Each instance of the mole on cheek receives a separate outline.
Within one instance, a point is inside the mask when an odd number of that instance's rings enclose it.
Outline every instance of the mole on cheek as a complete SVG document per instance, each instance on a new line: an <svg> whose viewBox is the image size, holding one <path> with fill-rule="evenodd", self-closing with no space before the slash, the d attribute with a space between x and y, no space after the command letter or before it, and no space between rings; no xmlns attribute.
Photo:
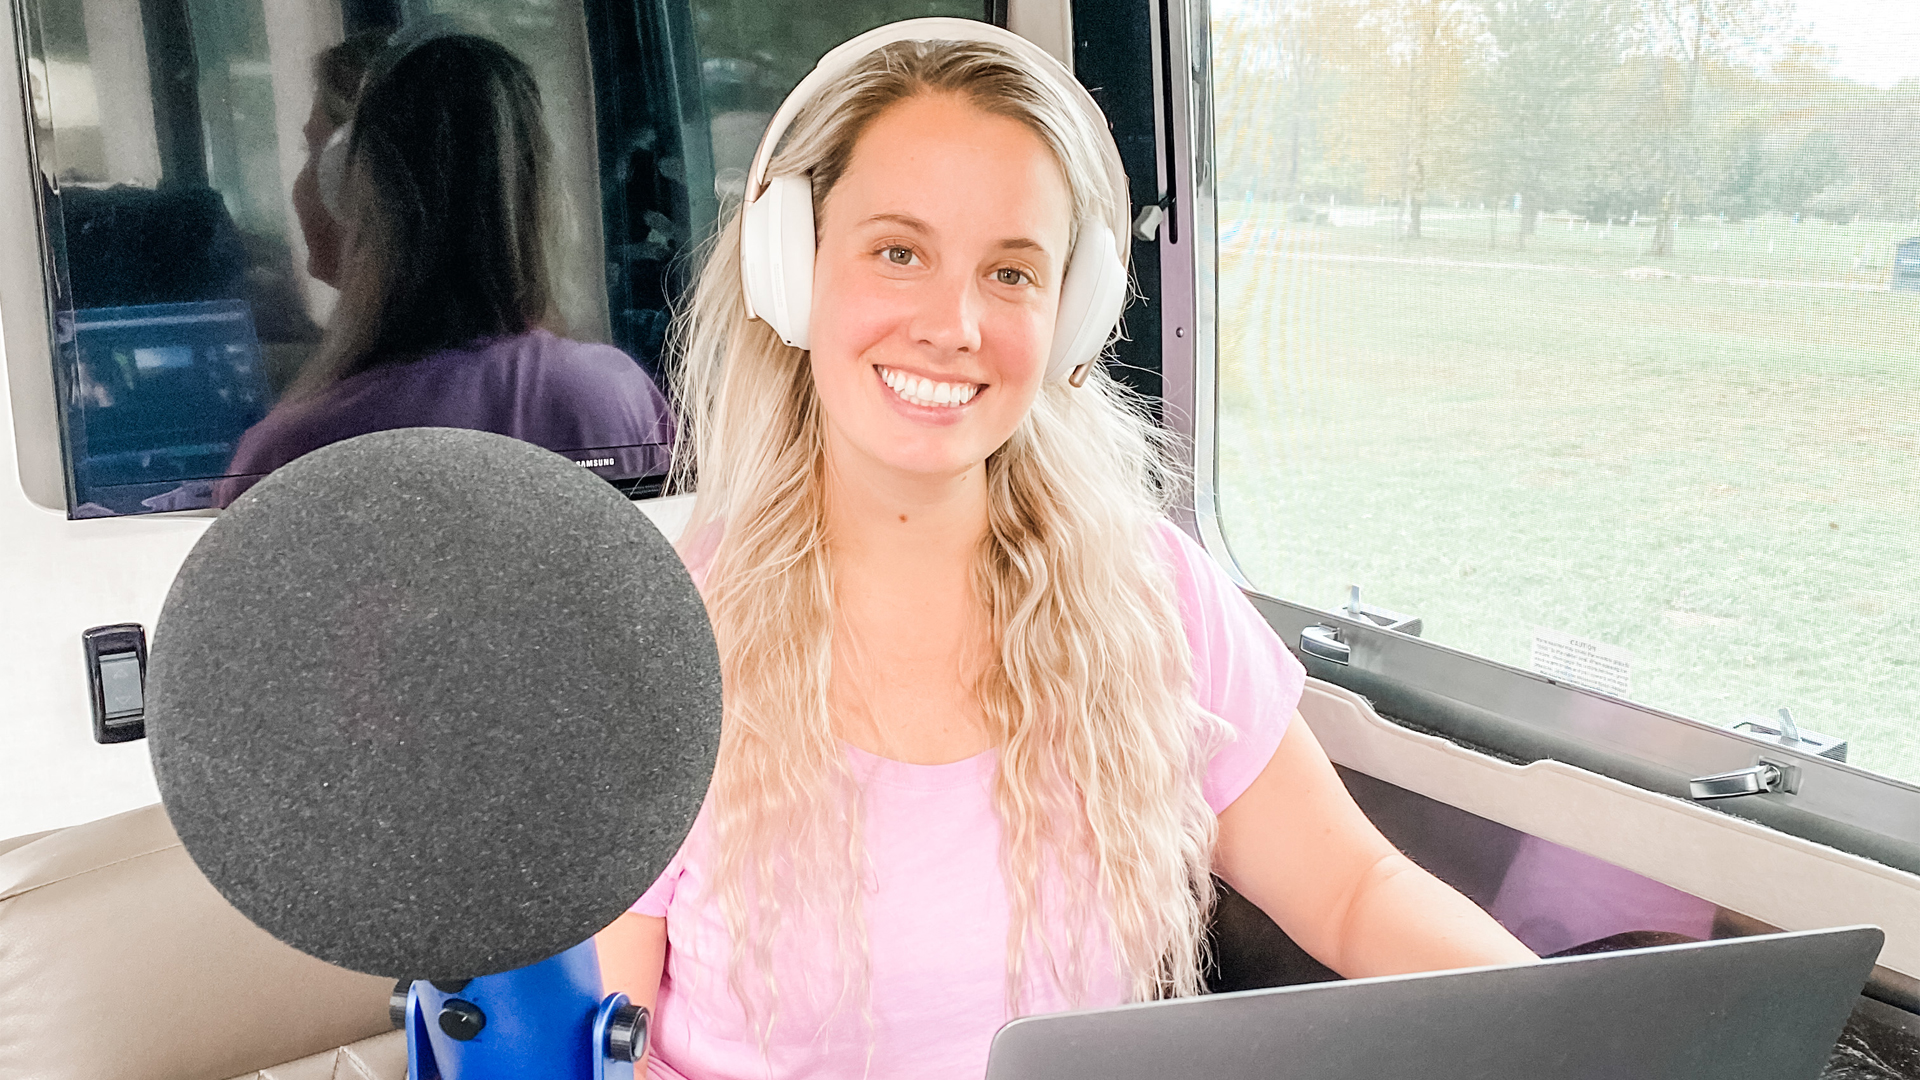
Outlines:
<svg viewBox="0 0 1920 1080"><path fill-rule="evenodd" d="M906 523L908 521L908 517L905 515L900 515L898 520L902 523Z"/></svg>

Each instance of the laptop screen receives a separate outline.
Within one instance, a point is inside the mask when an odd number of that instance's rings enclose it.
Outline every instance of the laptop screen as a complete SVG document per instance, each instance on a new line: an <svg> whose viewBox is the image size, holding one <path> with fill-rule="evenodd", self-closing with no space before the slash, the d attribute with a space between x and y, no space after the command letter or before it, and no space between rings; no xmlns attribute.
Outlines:
<svg viewBox="0 0 1920 1080"><path fill-rule="evenodd" d="M243 434L266 416L271 403L260 346L248 305L236 299L81 309L62 315L61 343L68 354L65 421L73 460L74 516L83 517L212 506L214 480L223 476Z"/></svg>

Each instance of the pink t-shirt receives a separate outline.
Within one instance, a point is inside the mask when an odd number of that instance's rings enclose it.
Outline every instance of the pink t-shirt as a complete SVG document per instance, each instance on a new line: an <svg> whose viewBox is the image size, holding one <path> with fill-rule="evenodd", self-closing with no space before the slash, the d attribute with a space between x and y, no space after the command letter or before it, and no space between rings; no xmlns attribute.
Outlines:
<svg viewBox="0 0 1920 1080"><path fill-rule="evenodd" d="M657 1080L738 1080L794 1077L976 1080L983 1075L991 1037L1007 1021L1006 948L1010 912L999 863L1001 827L991 798L998 751L943 765L897 763L849 747L854 774L862 783L864 842L872 883L865 912L871 1002L839 1002L841 979L808 950L811 940L776 942L774 966L780 992L767 1051L728 985L730 944L718 906L707 901L706 811L677 856L631 911L668 920L668 952L654 1017L649 1075ZM1264 769L1298 705L1305 672L1256 611L1205 552L1171 525L1160 526L1193 659L1196 700L1236 731L1207 766L1202 793L1217 813L1234 801ZM1073 1001L1047 976L1028 979L1022 999L1030 1013L1121 1004L1128 988L1097 930L1087 935L1088 992Z"/></svg>

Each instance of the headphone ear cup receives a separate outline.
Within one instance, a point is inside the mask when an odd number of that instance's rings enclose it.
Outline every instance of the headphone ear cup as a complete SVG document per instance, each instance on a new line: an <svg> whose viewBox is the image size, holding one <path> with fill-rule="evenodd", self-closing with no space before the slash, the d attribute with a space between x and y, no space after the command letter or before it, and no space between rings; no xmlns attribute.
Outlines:
<svg viewBox="0 0 1920 1080"><path fill-rule="evenodd" d="M352 137L352 126L350 122L336 129L323 146L316 164L316 183L320 200L329 215L337 222L344 221L344 190L347 159Z"/></svg>
<svg viewBox="0 0 1920 1080"><path fill-rule="evenodd" d="M764 320L790 347L809 349L811 304L814 262L816 252L810 178L788 175L773 177L759 197L742 207L742 278L750 316Z"/></svg>
<svg viewBox="0 0 1920 1080"><path fill-rule="evenodd" d="M1049 379L1065 378L1075 369L1098 358L1116 328L1128 296L1127 272L1117 252L1114 234L1105 223L1083 223L1062 284L1058 315L1046 374Z"/></svg>

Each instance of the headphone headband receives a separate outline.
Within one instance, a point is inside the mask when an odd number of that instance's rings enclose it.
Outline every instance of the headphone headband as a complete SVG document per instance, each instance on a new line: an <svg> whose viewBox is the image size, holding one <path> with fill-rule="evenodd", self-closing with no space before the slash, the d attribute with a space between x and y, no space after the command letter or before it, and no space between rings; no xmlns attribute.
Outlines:
<svg viewBox="0 0 1920 1080"><path fill-rule="evenodd" d="M889 45L912 41L948 41L981 43L1002 47L1065 93L1099 132L1106 132L1108 121L1091 94L1059 60L1022 36L989 23L958 17L921 17L882 25L855 37L827 52L781 103L760 140L746 179L746 202L756 201L767 187L766 170L783 137L802 109L825 88L869 55ZM1127 185L1124 170L1110 139L1100 149L1114 198L1123 200ZM1114 212L1124 216L1127 208L1120 205Z"/></svg>

